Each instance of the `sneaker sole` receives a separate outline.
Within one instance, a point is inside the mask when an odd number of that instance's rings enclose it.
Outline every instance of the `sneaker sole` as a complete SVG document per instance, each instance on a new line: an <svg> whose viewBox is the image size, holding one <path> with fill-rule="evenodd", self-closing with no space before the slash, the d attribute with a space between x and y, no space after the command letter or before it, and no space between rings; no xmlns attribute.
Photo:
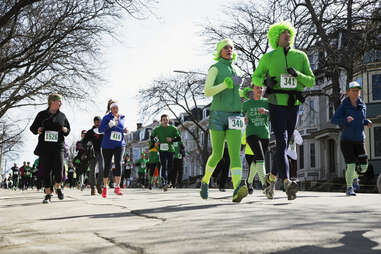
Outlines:
<svg viewBox="0 0 381 254"><path fill-rule="evenodd" d="M233 198L233 202L238 202L236 203L242 202L240 201L248 195L248 190L247 186L242 186L238 191L236 198Z"/></svg>

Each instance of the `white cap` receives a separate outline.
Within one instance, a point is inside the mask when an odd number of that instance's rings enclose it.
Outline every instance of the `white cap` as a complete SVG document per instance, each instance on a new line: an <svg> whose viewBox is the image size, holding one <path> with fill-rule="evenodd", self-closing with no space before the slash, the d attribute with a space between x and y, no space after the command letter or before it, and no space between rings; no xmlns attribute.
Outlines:
<svg viewBox="0 0 381 254"><path fill-rule="evenodd" d="M355 81L353 81L349 83L348 88L348 89L355 88L362 89L361 85L357 82Z"/></svg>

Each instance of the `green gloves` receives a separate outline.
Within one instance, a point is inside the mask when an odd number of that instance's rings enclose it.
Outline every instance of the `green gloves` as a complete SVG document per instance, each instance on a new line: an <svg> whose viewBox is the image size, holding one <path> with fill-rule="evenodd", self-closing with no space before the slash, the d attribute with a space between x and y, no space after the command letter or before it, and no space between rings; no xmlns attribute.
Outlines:
<svg viewBox="0 0 381 254"><path fill-rule="evenodd" d="M226 77L224 80L224 82L227 86L228 89L232 89L234 85L233 81L230 77Z"/></svg>

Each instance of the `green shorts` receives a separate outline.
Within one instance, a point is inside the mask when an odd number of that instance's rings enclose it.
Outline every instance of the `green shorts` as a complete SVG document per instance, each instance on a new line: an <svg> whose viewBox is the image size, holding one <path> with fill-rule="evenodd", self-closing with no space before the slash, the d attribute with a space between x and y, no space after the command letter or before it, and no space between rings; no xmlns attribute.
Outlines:
<svg viewBox="0 0 381 254"><path fill-rule="evenodd" d="M228 112L216 111L212 111L210 112L209 123L209 129L211 130L224 131L229 129L228 126L228 118L231 116L241 116L243 115L239 112Z"/></svg>

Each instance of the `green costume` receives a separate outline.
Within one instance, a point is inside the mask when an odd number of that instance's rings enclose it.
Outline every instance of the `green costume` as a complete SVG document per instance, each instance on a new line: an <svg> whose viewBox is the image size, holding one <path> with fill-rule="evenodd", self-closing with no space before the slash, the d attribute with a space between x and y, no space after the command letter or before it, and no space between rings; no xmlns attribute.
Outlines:
<svg viewBox="0 0 381 254"><path fill-rule="evenodd" d="M240 96L244 96L242 92L239 88L240 84L234 83L233 79L242 76L242 74L238 67L233 64L233 60L237 57L234 53L232 61L220 57L221 50L226 46L234 47L233 42L227 38L217 43L217 51L215 55L218 62L210 67L206 81L204 92L207 97L213 96L211 107L211 112L209 120L209 125L212 148L212 153L208 159L205 170L205 174L202 180L200 195L204 199L208 199L208 187L212 174L218 163L222 159L224 150L225 138L227 142L230 160L230 167L234 189L233 198L233 202L240 202L247 194L247 190L246 186L240 186L242 175L242 167L240 157L241 135L243 124L241 117L240 119L241 103Z"/></svg>
<svg viewBox="0 0 381 254"><path fill-rule="evenodd" d="M140 158L135 164L137 167L138 165L138 173L144 173L145 175L146 171L146 166L147 160L144 158Z"/></svg>

